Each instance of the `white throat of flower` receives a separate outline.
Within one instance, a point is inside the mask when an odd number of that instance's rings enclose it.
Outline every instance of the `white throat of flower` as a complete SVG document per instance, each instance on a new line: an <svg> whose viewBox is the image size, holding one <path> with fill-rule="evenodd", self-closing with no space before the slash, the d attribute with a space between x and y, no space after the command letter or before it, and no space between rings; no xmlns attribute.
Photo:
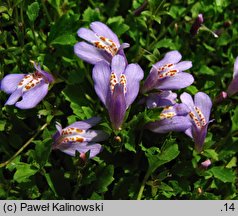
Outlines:
<svg viewBox="0 0 238 216"><path fill-rule="evenodd" d="M177 113L173 112L173 107L172 106L168 106L164 108L160 115L160 119L162 120L165 119L169 119L177 115L175 114Z"/></svg>
<svg viewBox="0 0 238 216"><path fill-rule="evenodd" d="M44 74L42 74L37 71L36 72L31 74L25 75L23 79L19 82L17 88L22 88L23 90L23 92L29 91L31 89L35 87L43 80L45 80L46 84L48 82L44 76L42 75Z"/></svg>
<svg viewBox="0 0 238 216"><path fill-rule="evenodd" d="M59 144L71 142L73 143L74 142L79 142L81 143L85 141L85 138L81 135L86 132L84 131L86 130L77 129L79 128L70 127L69 128L63 129L59 138L59 140L57 140L58 145Z"/></svg>
<svg viewBox="0 0 238 216"><path fill-rule="evenodd" d="M202 112L199 108L195 106L194 108L194 112L190 111L189 114L190 117L198 128L200 128L204 127L207 123L205 118Z"/></svg>
<svg viewBox="0 0 238 216"><path fill-rule="evenodd" d="M170 63L168 64L166 64L161 67L157 69L158 77L160 79L167 77L172 77L176 75L179 71L180 70L174 69L174 64Z"/></svg>
<svg viewBox="0 0 238 216"><path fill-rule="evenodd" d="M114 91L114 89L115 85L119 83L123 85L124 87L124 95L127 91L126 85L127 81L125 74L121 74L120 77L119 82L116 75L114 72L112 72L110 78L110 89L112 94Z"/></svg>
<svg viewBox="0 0 238 216"><path fill-rule="evenodd" d="M97 36L99 40L98 41L94 41L93 43L95 47L101 50L103 50L110 54L112 57L116 55L119 49L119 48L113 40L112 42L112 40L105 37L96 35Z"/></svg>

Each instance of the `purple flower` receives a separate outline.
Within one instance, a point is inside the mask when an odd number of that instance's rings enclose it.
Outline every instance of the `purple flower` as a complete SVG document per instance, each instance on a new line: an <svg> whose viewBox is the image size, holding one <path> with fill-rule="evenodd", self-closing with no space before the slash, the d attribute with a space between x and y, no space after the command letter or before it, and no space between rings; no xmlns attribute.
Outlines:
<svg viewBox="0 0 238 216"><path fill-rule="evenodd" d="M81 153L81 154L85 154L86 152L90 151L90 155L89 156L90 158L94 157L102 150L102 146L99 144L94 142L104 141L103 140L107 139L108 135L102 131L100 130L88 130L92 127L98 123L99 123L100 119L99 117L94 117L83 121L79 121L74 123L63 129L62 130L62 126L58 123L56 125L57 131L53 136L54 142L52 148L53 150L58 149L67 154L71 156L75 156L75 152L77 151Z"/></svg>
<svg viewBox="0 0 238 216"><path fill-rule="evenodd" d="M195 143L195 147L199 152L201 151L206 137L208 124L210 123L209 119L212 106L212 102L209 96L206 94L202 92L198 92L194 97L194 102L191 96L187 93L183 93L180 97L182 102L188 106L190 110L189 115L190 119L192 123L192 127L188 128L185 132L189 137L193 138Z"/></svg>
<svg viewBox="0 0 238 216"><path fill-rule="evenodd" d="M230 96L231 96L238 92L238 56L235 61L234 66L233 79L228 87L227 92L229 97Z"/></svg>
<svg viewBox="0 0 238 216"><path fill-rule="evenodd" d="M207 168L212 164L211 160L209 159L206 160L201 163L201 166L206 169Z"/></svg>
<svg viewBox="0 0 238 216"><path fill-rule="evenodd" d="M214 99L214 103L220 103L227 99L228 94L226 93L228 92L223 91L221 92L220 92L218 96Z"/></svg>
<svg viewBox="0 0 238 216"><path fill-rule="evenodd" d="M132 103L138 95L140 82L143 78L144 74L142 68L137 64L132 64L126 65L126 62L123 56L117 55L112 58L112 62L110 67L104 60L96 64L93 69L93 74L92 74L95 85L95 90L98 96L108 110L110 119L114 128L118 130L123 122L126 110Z"/></svg>
<svg viewBox="0 0 238 216"><path fill-rule="evenodd" d="M175 90L179 89L184 88L190 85L194 82L194 79L192 75L187 73L183 72L183 70L186 70L192 67L192 65L191 61L185 61L179 62L182 58L181 54L177 51L169 51L162 60L158 62L154 65L153 66L148 76L143 85L142 90L143 93L147 92L153 89L162 90Z"/></svg>
<svg viewBox="0 0 238 216"><path fill-rule="evenodd" d="M112 57L116 55L117 54L119 54L125 57L125 55L123 49L129 47L129 44L127 43L120 44L119 40L116 34L106 25L98 21L94 22L93 21L90 25L91 30L86 28L80 28L77 33L79 37L85 40L90 43L82 42L78 42L74 47L74 51L77 56L83 60L91 64L95 64L100 61L104 60L109 63L111 63Z"/></svg>
<svg viewBox="0 0 238 216"><path fill-rule="evenodd" d="M204 22L203 15L204 14L199 14L197 17L190 30L191 35L195 36L198 32L200 27L201 27L203 22Z"/></svg>
<svg viewBox="0 0 238 216"><path fill-rule="evenodd" d="M160 120L146 124L145 128L150 130L156 133L166 133L172 131L180 132L181 131L183 132L187 130L192 125L190 120L187 118L188 112L189 114L189 109L186 105L181 103L182 104L176 104L173 106L169 106L164 108L160 115Z"/></svg>
<svg viewBox="0 0 238 216"><path fill-rule="evenodd" d="M49 84L53 82L54 80L53 76L46 72L42 70L41 69L39 65L37 66L34 62L34 66L36 70L34 73L26 74L11 74L7 75L2 79L1 84L1 90L2 90L8 94L11 94L7 101L6 101L5 105L14 105L15 103L15 106L21 109L29 109L34 107L45 97L48 92L48 88ZM23 98L20 100L18 99Z"/></svg>
<svg viewBox="0 0 238 216"><path fill-rule="evenodd" d="M160 107L173 106L176 102L177 94L170 91L159 91L161 92L151 93L146 97L146 102L147 108L151 109L153 108Z"/></svg>

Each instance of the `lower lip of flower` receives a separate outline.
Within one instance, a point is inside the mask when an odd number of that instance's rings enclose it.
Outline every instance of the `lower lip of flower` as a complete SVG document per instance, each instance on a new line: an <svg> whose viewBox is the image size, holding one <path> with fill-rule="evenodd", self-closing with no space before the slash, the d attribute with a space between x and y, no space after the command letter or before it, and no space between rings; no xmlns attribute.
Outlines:
<svg viewBox="0 0 238 216"><path fill-rule="evenodd" d="M160 115L160 119L169 119L175 116L175 113L171 112L169 113L161 113Z"/></svg>
<svg viewBox="0 0 238 216"><path fill-rule="evenodd" d="M118 48L116 44L112 40L102 36L98 36L98 38L101 40L93 42L94 46L99 49L104 50L108 53L112 55L110 56L115 56L118 51Z"/></svg>
<svg viewBox="0 0 238 216"><path fill-rule="evenodd" d="M172 69L174 68L174 64L170 63L169 64L165 64L165 65L159 68L158 67L157 73L158 71L158 78L162 79L160 78L162 78L175 76L178 72L178 70L176 69Z"/></svg>
<svg viewBox="0 0 238 216"><path fill-rule="evenodd" d="M125 94L127 90L126 85L127 82L125 74L121 74L120 76L120 80L118 83L118 80L116 74L112 72L111 74L110 81L110 88L112 93L113 93L115 85L119 83L122 84L124 87L124 94Z"/></svg>
<svg viewBox="0 0 238 216"><path fill-rule="evenodd" d="M35 73L27 75L19 82L18 87L19 88L23 88L23 92L24 92L28 91L36 86L44 79L47 84L48 82L42 74L37 71Z"/></svg>
<svg viewBox="0 0 238 216"><path fill-rule="evenodd" d="M198 128L204 127L206 124L206 120L202 112L199 108L195 106L194 109L195 107L195 112L191 112L193 111L189 112L189 115L191 119L192 119Z"/></svg>

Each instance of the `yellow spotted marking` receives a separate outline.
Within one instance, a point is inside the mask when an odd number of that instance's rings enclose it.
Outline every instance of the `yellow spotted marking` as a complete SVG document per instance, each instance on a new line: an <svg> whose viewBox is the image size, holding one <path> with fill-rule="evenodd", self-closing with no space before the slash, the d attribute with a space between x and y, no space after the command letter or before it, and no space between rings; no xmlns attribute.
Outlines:
<svg viewBox="0 0 238 216"><path fill-rule="evenodd" d="M56 142L60 144L61 143L66 143L71 142L76 143L74 142L79 142L81 143L85 141L85 138L84 138L80 135L85 132L85 130L77 129L79 128L69 127L70 128L63 129L61 133L61 135L58 141Z"/></svg>
<svg viewBox="0 0 238 216"><path fill-rule="evenodd" d="M206 125L206 120L203 114L199 108L197 107L195 107L195 109L200 119L201 125L204 126Z"/></svg>
<svg viewBox="0 0 238 216"><path fill-rule="evenodd" d="M31 74L25 75L23 79L18 83L18 88L23 88L23 92L27 91L33 88L39 84L43 79L47 84L48 82L48 81L44 76L44 75L40 73L37 71Z"/></svg>
<svg viewBox="0 0 238 216"><path fill-rule="evenodd" d="M114 41L112 41L112 40L102 36L97 36L99 39L99 41L96 41L92 42L96 48L103 50L104 50L108 53L112 55L110 56L115 56L117 54L118 50L118 48Z"/></svg>
<svg viewBox="0 0 238 216"><path fill-rule="evenodd" d="M163 113L163 111L160 115L160 119L169 119L175 116L177 114L174 112L169 112Z"/></svg>
<svg viewBox="0 0 238 216"><path fill-rule="evenodd" d="M157 74L158 72L158 76L160 79L163 78L168 77L172 77L176 75L176 74L180 71L176 69L172 69L174 66L174 64L170 63L168 64L166 64L159 68L158 67Z"/></svg>
<svg viewBox="0 0 238 216"><path fill-rule="evenodd" d="M121 74L120 77L119 83L118 80L116 74L113 72L112 71L110 78L110 87L112 94L114 90L116 84L120 83L121 84L124 86L124 93L128 92L127 91L126 85L127 81L125 74Z"/></svg>

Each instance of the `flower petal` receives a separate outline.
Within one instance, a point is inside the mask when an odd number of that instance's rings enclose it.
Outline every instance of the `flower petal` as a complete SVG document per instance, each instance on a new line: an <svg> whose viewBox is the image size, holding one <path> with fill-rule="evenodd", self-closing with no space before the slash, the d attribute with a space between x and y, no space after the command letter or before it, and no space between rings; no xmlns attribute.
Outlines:
<svg viewBox="0 0 238 216"><path fill-rule="evenodd" d="M15 106L21 109L28 109L33 108L46 96L48 92L48 88L49 84L44 82L42 82L35 87L28 91L23 93L22 98L22 100L16 103Z"/></svg>
<svg viewBox="0 0 238 216"><path fill-rule="evenodd" d="M238 56L235 60L234 67L233 78L234 78L238 76Z"/></svg>
<svg viewBox="0 0 238 216"><path fill-rule="evenodd" d="M203 127L199 130L196 129L198 128L194 128L194 126L192 131L195 144L195 147L198 152L201 152L203 147L204 143L207 133L208 123L207 125Z"/></svg>
<svg viewBox="0 0 238 216"><path fill-rule="evenodd" d="M123 49L118 49L120 50L116 53L119 55L123 56L124 60L127 66L128 64L128 62Z"/></svg>
<svg viewBox="0 0 238 216"><path fill-rule="evenodd" d="M177 116L184 116L189 115L187 114L191 111L190 110L186 104L180 103L181 104L176 104L173 106L172 107L173 111L175 112Z"/></svg>
<svg viewBox="0 0 238 216"><path fill-rule="evenodd" d="M194 110L194 105L195 107L193 99L191 95L185 92L181 94L180 98L182 102L182 103L186 104L189 108L190 110Z"/></svg>
<svg viewBox="0 0 238 216"><path fill-rule="evenodd" d="M59 137L60 136L62 131L62 127L60 123L58 122L56 122L56 127L57 131L52 137L55 142Z"/></svg>
<svg viewBox="0 0 238 216"><path fill-rule="evenodd" d="M120 46L120 50L123 49L130 47L130 44L128 43L122 43Z"/></svg>
<svg viewBox="0 0 238 216"><path fill-rule="evenodd" d="M155 67L153 66L142 87L141 92L144 93L145 93L153 89L155 86L157 82L158 73Z"/></svg>
<svg viewBox="0 0 238 216"><path fill-rule="evenodd" d="M18 88L17 90L12 93L6 102L5 105L12 105L16 103L22 95L23 93L22 92L22 88Z"/></svg>
<svg viewBox="0 0 238 216"><path fill-rule="evenodd" d="M101 118L99 117L93 117L82 121L78 121L72 124L71 124L67 127L64 129L71 128L77 128L83 130L87 130L92 127L99 123L101 120Z"/></svg>
<svg viewBox="0 0 238 216"><path fill-rule="evenodd" d="M166 64L175 64L179 62L181 60L182 56L178 51L171 51L167 53L166 54L162 60L158 62L154 65L157 68L159 68L165 65Z"/></svg>
<svg viewBox="0 0 238 216"><path fill-rule="evenodd" d="M11 94L12 93L16 90L18 85L20 81L24 78L25 74L9 74L5 76L1 81L1 90L7 93L7 94Z"/></svg>
<svg viewBox="0 0 238 216"><path fill-rule="evenodd" d="M184 61L177 63L175 67L177 69L180 71L183 71L188 69L192 67L192 62L190 61Z"/></svg>
<svg viewBox="0 0 238 216"><path fill-rule="evenodd" d="M176 103L175 101L177 97L177 94L170 91L161 91L163 92L154 93L150 93L146 99L146 102L147 108L152 109L150 108L160 107L171 106L175 104Z"/></svg>
<svg viewBox="0 0 238 216"><path fill-rule="evenodd" d="M74 52L78 57L87 62L91 64L96 64L98 62L103 60L107 62L110 62L111 60L105 52L103 56L103 52L99 50L95 47L94 46L89 44L85 42L80 42L74 45Z"/></svg>
<svg viewBox="0 0 238 216"><path fill-rule="evenodd" d="M96 34L91 30L86 28L80 28L77 32L78 36L83 39L91 43L96 42L94 41L98 41L100 40Z"/></svg>
<svg viewBox="0 0 238 216"><path fill-rule="evenodd" d="M102 36L112 40L114 42L115 42L118 47L120 47L120 43L118 38L117 36L108 26L101 22L97 21L90 23L90 25L91 29L100 36Z"/></svg>
<svg viewBox="0 0 238 216"><path fill-rule="evenodd" d="M231 96L238 92L238 56L235 60L234 66L233 77L232 81L231 82L228 87L227 92L229 96Z"/></svg>
<svg viewBox="0 0 238 216"><path fill-rule="evenodd" d="M174 116L173 118L165 119L150 123L149 122L146 126L146 128L156 133L166 133L172 131L181 132L179 131L184 131L190 127L192 126L191 122L187 117L181 116Z"/></svg>
<svg viewBox="0 0 238 216"><path fill-rule="evenodd" d="M206 159L208 160L203 161L201 164L203 168L208 168L212 163L210 159Z"/></svg>
<svg viewBox="0 0 238 216"><path fill-rule="evenodd" d="M94 86L96 92L98 96L104 105L106 106L106 100L110 86L109 85L110 79L110 75L111 73L109 65L106 62L102 61L96 64L93 69L92 76L95 85Z"/></svg>
<svg viewBox="0 0 238 216"><path fill-rule="evenodd" d="M112 95L110 99L107 103L108 103L108 110L110 119L112 123L112 125L115 129L119 129L121 125L123 122L126 111L126 103L124 93L124 86L121 84L116 84Z"/></svg>
<svg viewBox="0 0 238 216"><path fill-rule="evenodd" d="M193 139L192 131L192 127L189 127L185 132L186 135Z"/></svg>
<svg viewBox="0 0 238 216"><path fill-rule="evenodd" d="M167 77L162 80L158 80L157 85L156 84L155 89L164 90L175 90L179 89L184 88L190 85L194 82L194 79L192 75L187 73L181 72L179 72L179 73L172 77Z"/></svg>
<svg viewBox="0 0 238 216"><path fill-rule="evenodd" d="M227 92L228 95L231 96L237 93L238 91L238 77L235 77L231 82L228 87Z"/></svg>
<svg viewBox="0 0 238 216"><path fill-rule="evenodd" d="M89 151L90 151L90 155L89 157L91 158L95 156L102 150L102 146L99 144L89 144L86 142L84 143L66 143L59 146L58 145L58 149L67 154L71 156L75 156L76 151L80 152L81 153L85 153Z"/></svg>
<svg viewBox="0 0 238 216"><path fill-rule="evenodd" d="M49 83L53 82L54 81L54 77L52 75L45 71L41 69L40 65L37 65L34 61L34 65L35 69L45 77Z"/></svg>
<svg viewBox="0 0 238 216"><path fill-rule="evenodd" d="M207 123L209 120L211 110L212 106L212 102L209 96L206 94L202 92L198 92L194 97L194 102L195 106L197 106L202 112L206 120Z"/></svg>
<svg viewBox="0 0 238 216"><path fill-rule="evenodd" d="M120 55L117 55L113 57L112 60L111 67L111 71L115 73L116 74L118 79L119 79L120 75L125 71L126 63L124 57Z"/></svg>
<svg viewBox="0 0 238 216"><path fill-rule="evenodd" d="M108 137L108 133L107 135L104 131L100 130L87 130L85 134L84 132L82 135L84 139L85 138L86 141L89 142L98 142L106 140Z"/></svg>
<svg viewBox="0 0 238 216"><path fill-rule="evenodd" d="M126 107L128 108L133 102L137 96L139 91L140 83L140 82L143 78L144 77L144 73L140 66L137 64L129 64L126 68L125 72L124 73L126 77L127 80L126 85L127 90L125 95L126 103Z"/></svg>
<svg viewBox="0 0 238 216"><path fill-rule="evenodd" d="M83 146L79 146L82 148L78 150L80 151L81 149L82 153L86 153L86 152L90 151L90 153L89 158L93 158L94 157L101 152L103 148L102 147L100 144L94 143L89 143L88 145L84 147Z"/></svg>

